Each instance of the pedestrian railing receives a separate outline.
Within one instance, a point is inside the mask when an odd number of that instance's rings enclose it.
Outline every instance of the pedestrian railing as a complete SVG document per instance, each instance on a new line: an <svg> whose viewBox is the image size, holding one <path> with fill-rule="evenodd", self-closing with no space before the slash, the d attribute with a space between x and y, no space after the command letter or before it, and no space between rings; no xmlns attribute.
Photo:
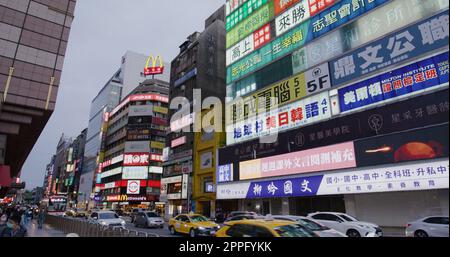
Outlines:
<svg viewBox="0 0 450 257"><path fill-rule="evenodd" d="M51 226L55 229L63 232L66 234L76 234L82 237L159 237L159 235L153 233L149 233L131 230L120 227L102 226L102 225L90 222L87 220L76 219L59 216L47 215L45 219L45 223Z"/></svg>

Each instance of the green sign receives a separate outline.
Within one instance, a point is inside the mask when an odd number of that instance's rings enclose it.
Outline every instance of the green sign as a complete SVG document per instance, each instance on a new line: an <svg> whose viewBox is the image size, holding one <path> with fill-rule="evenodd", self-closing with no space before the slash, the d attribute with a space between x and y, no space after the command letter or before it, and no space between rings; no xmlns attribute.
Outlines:
<svg viewBox="0 0 450 257"><path fill-rule="evenodd" d="M282 36L277 38L267 45L257 50L253 53L245 57L241 60L231 65L227 69L227 85L262 67L274 60L287 54L304 45L307 39L310 21L306 21L299 26Z"/></svg>
<svg viewBox="0 0 450 257"><path fill-rule="evenodd" d="M227 15L226 22L226 29L227 31L231 29L244 20L250 15L262 6L267 3L267 0L249 0L236 10L228 16Z"/></svg>
<svg viewBox="0 0 450 257"><path fill-rule="evenodd" d="M246 19L234 27L234 28L227 32L226 41L226 49L232 46L253 32L267 23L272 19L274 14L273 7L273 3L271 0L270 3L265 5L265 6L254 12Z"/></svg>

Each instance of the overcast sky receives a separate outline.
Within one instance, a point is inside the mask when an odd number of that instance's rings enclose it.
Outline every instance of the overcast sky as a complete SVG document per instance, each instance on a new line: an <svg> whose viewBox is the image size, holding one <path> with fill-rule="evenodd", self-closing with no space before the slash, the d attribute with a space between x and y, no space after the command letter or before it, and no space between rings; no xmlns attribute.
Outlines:
<svg viewBox="0 0 450 257"><path fill-rule="evenodd" d="M191 1L179 0L78 0L68 45L57 102L56 109L28 158L22 170L21 179L27 183L27 189L31 189L37 186L42 186L46 167L55 151L59 139L62 133L68 136L75 137L88 125L88 119L91 101L107 81L120 66L121 58L125 52L129 50L148 55L162 54L164 60L170 62L178 53L178 47L192 32L197 31L201 32L204 28L204 21L226 1L224 0L195 0Z"/></svg>

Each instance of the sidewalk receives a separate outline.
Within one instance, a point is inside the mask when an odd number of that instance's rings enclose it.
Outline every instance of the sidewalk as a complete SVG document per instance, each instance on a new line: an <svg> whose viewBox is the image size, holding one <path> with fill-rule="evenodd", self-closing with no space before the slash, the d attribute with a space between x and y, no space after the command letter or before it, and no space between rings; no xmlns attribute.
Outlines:
<svg viewBox="0 0 450 257"><path fill-rule="evenodd" d="M38 225L36 220L32 220L26 227L27 231L27 237L64 237L67 235L62 232L54 229L50 226L46 224L43 225L43 229L38 229Z"/></svg>

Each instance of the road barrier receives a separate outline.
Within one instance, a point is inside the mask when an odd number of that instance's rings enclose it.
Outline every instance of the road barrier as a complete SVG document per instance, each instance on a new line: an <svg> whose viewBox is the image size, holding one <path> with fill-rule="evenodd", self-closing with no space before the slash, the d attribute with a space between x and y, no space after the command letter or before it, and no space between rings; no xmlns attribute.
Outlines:
<svg viewBox="0 0 450 257"><path fill-rule="evenodd" d="M78 235L81 237L160 237L157 234L141 232L122 228L123 227L118 227L104 226L99 224L93 223L87 220L78 219L59 216L47 215L45 219L45 223L51 226L55 229L63 232L66 234L71 234L73 233Z"/></svg>

